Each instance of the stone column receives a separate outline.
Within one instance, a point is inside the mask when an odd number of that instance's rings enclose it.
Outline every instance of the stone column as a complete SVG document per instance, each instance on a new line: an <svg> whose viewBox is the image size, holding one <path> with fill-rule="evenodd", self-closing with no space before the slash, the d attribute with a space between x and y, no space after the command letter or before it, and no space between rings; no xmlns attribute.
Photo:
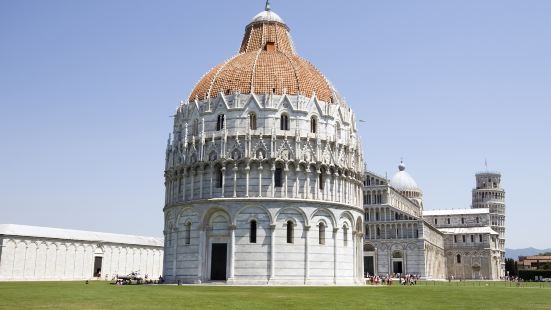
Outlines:
<svg viewBox="0 0 551 310"><path fill-rule="evenodd" d="M304 226L305 242L305 270L304 274L305 274L304 284L308 284L307 283L309 279L309 259L310 261L309 254L309 232L310 226Z"/></svg>
<svg viewBox="0 0 551 310"><path fill-rule="evenodd" d="M226 169L225 164L221 169L221 176L222 180L221 185L221 197L223 198L225 194L225 173Z"/></svg>
<svg viewBox="0 0 551 310"><path fill-rule="evenodd" d="M201 163L201 166L199 168L200 178L199 199L202 199L203 197L203 187L204 171L204 167Z"/></svg>
<svg viewBox="0 0 551 310"><path fill-rule="evenodd" d="M238 170L237 163L234 164L233 173L234 171L233 178L233 197L237 197L236 188L237 190L237 172Z"/></svg>
<svg viewBox="0 0 551 310"><path fill-rule="evenodd" d="M295 184L294 198L300 198L299 195L300 184L299 179L300 167L298 163L295 170L295 175L296 179Z"/></svg>
<svg viewBox="0 0 551 310"><path fill-rule="evenodd" d="M306 179L305 185L305 189L304 191L306 196L304 197L307 199L311 198L310 197L310 173L311 171L309 165L308 165L305 171Z"/></svg>
<svg viewBox="0 0 551 310"><path fill-rule="evenodd" d="M335 227L333 230L333 243L334 245L333 250L334 254L333 256L334 262L333 266L334 272L334 278L333 280L334 284L337 284L338 264L338 252L337 254L338 249L337 244L337 240L338 232L339 228Z"/></svg>
<svg viewBox="0 0 551 310"><path fill-rule="evenodd" d="M193 200L194 198L194 176L195 172L193 167L191 168L190 169L191 178L190 185L190 200Z"/></svg>
<svg viewBox="0 0 551 310"><path fill-rule="evenodd" d="M261 161L259 164L258 170L259 180L258 185L258 197L262 197L262 176L263 166Z"/></svg>
<svg viewBox="0 0 551 310"><path fill-rule="evenodd" d="M275 172L276 168L275 166L275 162L272 163L271 174L271 197L275 197Z"/></svg>
<svg viewBox="0 0 551 310"><path fill-rule="evenodd" d="M284 174L284 184L283 197L287 198L288 197L287 193L288 189L288 174L289 168L288 170L288 165L289 164L285 163Z"/></svg>
<svg viewBox="0 0 551 310"><path fill-rule="evenodd" d="M235 265L235 246L236 248L235 241L235 231L236 227L235 225L231 225L229 226L230 234L230 258L229 279L227 280L232 280L234 279Z"/></svg>
<svg viewBox="0 0 551 310"><path fill-rule="evenodd" d="M354 282L356 282L357 276L357 253L356 246L357 248L356 232L354 229L352 232L352 237L353 261L352 267L353 269L353 278Z"/></svg>
<svg viewBox="0 0 551 310"><path fill-rule="evenodd" d="M211 164L210 167L210 197L208 198L213 198L213 179L215 168L214 164Z"/></svg>
<svg viewBox="0 0 551 310"><path fill-rule="evenodd" d="M199 233L199 240L198 257L198 261L197 276L196 283L201 283L202 279L203 267L207 260L206 257L206 233L207 227L201 227ZM209 270L207 269L205 268L205 270Z"/></svg>
<svg viewBox="0 0 551 310"><path fill-rule="evenodd" d="M176 281L176 274L177 260L178 236L178 232L177 228L173 230L173 234L175 235L173 247L173 264L172 268L173 280Z"/></svg>
<svg viewBox="0 0 551 310"><path fill-rule="evenodd" d="M246 178L246 191L245 196L248 197L249 197L249 178L250 170L250 166L247 162L246 168L245 166Z"/></svg>
<svg viewBox="0 0 551 310"><path fill-rule="evenodd" d="M277 228L276 224L271 224L270 227L271 234L270 235L270 268L269 281L273 281L275 278L275 255L276 251L275 238L276 227Z"/></svg>

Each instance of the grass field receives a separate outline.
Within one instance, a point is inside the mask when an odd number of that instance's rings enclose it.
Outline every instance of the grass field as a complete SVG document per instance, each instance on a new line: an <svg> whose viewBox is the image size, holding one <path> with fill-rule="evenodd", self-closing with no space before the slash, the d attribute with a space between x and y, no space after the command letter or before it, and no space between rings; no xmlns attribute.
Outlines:
<svg viewBox="0 0 551 310"><path fill-rule="evenodd" d="M386 309L390 308L403 309L551 309L551 285L527 284L523 287L510 286L500 282L489 283L483 282L441 283L423 282L416 286L364 287L246 287L224 286L176 286L172 285L152 286L116 286L103 282L92 282L87 285L82 282L0 282L0 309L317 309Z"/></svg>

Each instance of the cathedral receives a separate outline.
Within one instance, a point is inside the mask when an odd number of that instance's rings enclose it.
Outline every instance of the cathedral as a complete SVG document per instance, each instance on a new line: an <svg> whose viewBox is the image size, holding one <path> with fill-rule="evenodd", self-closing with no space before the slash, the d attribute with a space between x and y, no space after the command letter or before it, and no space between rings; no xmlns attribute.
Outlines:
<svg viewBox="0 0 551 310"><path fill-rule="evenodd" d="M220 281L231 284L351 285L363 283L367 274L416 274L424 278L442 279L447 277L495 279L503 274L504 200L495 200L493 195L503 195L499 182L499 174L477 174L477 189L473 191L473 208L468 210L424 211L422 192L401 163L398 173L389 181L366 170L355 114L328 79L315 67L296 52L288 25L271 9L268 1L265 8L246 25L239 52L213 68L200 78L188 97L177 109L172 133L167 143L165 168L164 241L163 275L168 282L197 283Z"/></svg>
<svg viewBox="0 0 551 310"><path fill-rule="evenodd" d="M369 171L365 171L364 190L365 227L364 234L364 273L373 275L396 274L414 274L426 279L478 279L497 280L504 276L505 252L504 248L505 238L505 214L504 191L501 187L501 173L488 171L476 173L476 186L473 190L471 209L424 210L422 191L410 174L406 172L406 167L402 161L399 166L398 172L389 180Z"/></svg>

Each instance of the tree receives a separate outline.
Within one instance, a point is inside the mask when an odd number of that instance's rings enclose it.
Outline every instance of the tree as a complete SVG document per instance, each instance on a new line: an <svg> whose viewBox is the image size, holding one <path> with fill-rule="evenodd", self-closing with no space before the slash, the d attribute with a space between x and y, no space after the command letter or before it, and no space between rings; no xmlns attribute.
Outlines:
<svg viewBox="0 0 551 310"><path fill-rule="evenodd" d="M510 258L509 258L505 260L505 268L507 273L508 271L509 276L517 276L518 274L518 268L517 264L514 259Z"/></svg>

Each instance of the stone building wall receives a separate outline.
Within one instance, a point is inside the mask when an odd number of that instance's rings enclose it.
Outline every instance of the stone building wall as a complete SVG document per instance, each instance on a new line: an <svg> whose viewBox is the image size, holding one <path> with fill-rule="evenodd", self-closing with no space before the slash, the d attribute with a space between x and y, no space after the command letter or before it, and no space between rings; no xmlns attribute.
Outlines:
<svg viewBox="0 0 551 310"><path fill-rule="evenodd" d="M90 242L75 240L66 240L19 236L1 236L0 242L2 247L0 259L0 280L79 280L90 279L94 277L94 257L102 257L101 275L103 279L110 279L117 274L127 274L134 271L140 271L142 275L146 274L152 278L157 278L161 275L163 251L161 247L124 244Z"/></svg>

